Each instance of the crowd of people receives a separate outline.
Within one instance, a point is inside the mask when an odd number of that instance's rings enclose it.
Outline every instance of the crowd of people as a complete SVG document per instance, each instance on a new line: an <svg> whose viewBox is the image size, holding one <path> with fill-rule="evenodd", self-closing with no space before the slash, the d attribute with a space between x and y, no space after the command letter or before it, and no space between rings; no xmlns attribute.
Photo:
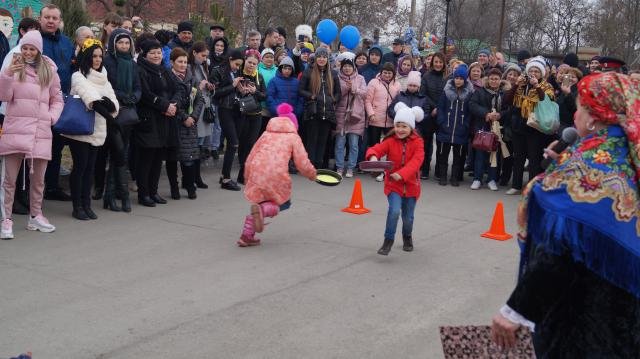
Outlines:
<svg viewBox="0 0 640 359"><path fill-rule="evenodd" d="M289 47L285 28L270 28L263 32L249 31L244 45L236 49L229 44L222 25L212 24L208 38L196 41L192 22L180 21L176 31L132 32L133 21L109 13L98 36L85 26L77 28L73 41L60 32L62 13L54 4L43 7L39 20L24 17L19 25L20 42L4 57L1 82L6 92L2 98L3 132L0 141L0 152L5 158L3 231L0 237L12 237L12 214L30 214L30 227L47 232L55 229L41 212L42 199L72 201L72 216L80 220L97 219L91 200L102 200L106 210L131 212L130 190L136 191L139 205L151 207L168 202L157 190L164 163L173 200L181 199L181 187L190 199L197 198L197 189L208 188L201 174L202 161L223 156L219 184L222 189L239 191L244 183L244 166L250 151L279 105L289 103L300 122L298 131L314 168L327 168L335 162L335 169L348 178L358 174L357 164L364 159L367 148L376 145L393 127L398 103L421 108L425 115L415 126L424 140L425 159L420 169L420 179L436 178L440 185L459 186L467 170L473 178L470 189L509 187L507 194L521 193L526 163L530 180L543 171L540 165L545 147L557 137L557 133L544 133L526 125L528 116L546 96L560 105L561 129L573 125L577 84L586 70L580 70L575 54L566 55L564 63L557 67L542 57L520 51L517 63L507 63L503 54L481 49L475 62L468 64L438 52L413 56L401 38L393 40L390 53L366 41L353 53L340 44L338 52L333 53L329 44L313 43L313 29L307 25L296 26L294 47ZM49 130L63 110L66 95L79 97L95 114L94 132L89 135L70 135ZM493 153L471 147L476 131L495 131L502 145ZM74 165L69 178L70 196L59 184L63 146L69 146ZM596 72L619 63L608 58L593 58L588 72ZM236 154L240 167L233 178L232 167ZM30 111L39 100L40 115ZM434 173L430 165L435 151Z"/></svg>

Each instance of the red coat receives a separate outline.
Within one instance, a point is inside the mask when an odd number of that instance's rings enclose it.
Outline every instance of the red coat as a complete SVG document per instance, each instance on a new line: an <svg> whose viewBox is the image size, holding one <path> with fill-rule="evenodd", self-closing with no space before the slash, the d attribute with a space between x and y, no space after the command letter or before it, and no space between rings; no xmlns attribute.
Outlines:
<svg viewBox="0 0 640 359"><path fill-rule="evenodd" d="M368 149L365 156L367 159L373 156L380 158L386 154L388 160L393 162L393 168L385 173L384 192L386 196L393 192L397 193L403 197L419 197L421 192L420 174L420 170L424 157L424 143L422 137L414 131L410 136L403 140L399 139L396 135L389 136L380 143L373 146ZM396 172L403 178L399 182L391 179L390 174L395 173Z"/></svg>

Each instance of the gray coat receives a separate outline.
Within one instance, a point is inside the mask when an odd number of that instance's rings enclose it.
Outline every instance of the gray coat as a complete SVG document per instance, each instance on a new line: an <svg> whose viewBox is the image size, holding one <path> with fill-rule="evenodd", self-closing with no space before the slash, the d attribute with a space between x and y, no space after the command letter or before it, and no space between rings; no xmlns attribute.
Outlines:
<svg viewBox="0 0 640 359"><path fill-rule="evenodd" d="M198 89L192 101L191 93L193 88L197 88L198 83L189 68L183 81L172 73L174 81L176 81L176 86L179 90L182 100L179 105L179 110L177 117L179 120L179 139L180 143L178 156L178 160L182 162L193 161L199 159L198 134L197 128L200 124L199 118L201 118L204 108L204 98ZM190 127L185 127L184 122L189 117L196 119L196 123Z"/></svg>
<svg viewBox="0 0 640 359"><path fill-rule="evenodd" d="M211 136L212 132L212 128L213 124L202 121L204 113L204 111L201 111L199 117L197 118L198 122L197 130L198 134L198 138L203 138L207 136ZM193 75L195 85L199 84L203 80L208 80L208 77L206 73L204 68L200 65L190 65L189 67ZM212 106L212 94L206 89L202 91L202 95L204 102L204 106Z"/></svg>

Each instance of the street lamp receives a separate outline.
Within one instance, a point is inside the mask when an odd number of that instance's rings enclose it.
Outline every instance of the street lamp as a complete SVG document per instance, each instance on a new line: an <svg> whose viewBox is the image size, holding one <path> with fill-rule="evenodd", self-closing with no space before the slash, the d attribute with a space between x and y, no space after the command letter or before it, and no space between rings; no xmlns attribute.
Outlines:
<svg viewBox="0 0 640 359"><path fill-rule="evenodd" d="M445 30L443 48L443 52L445 56L445 60L447 56L448 32L448 21L450 8L450 4L451 0L446 0L447 4L446 9L445 26Z"/></svg>
<svg viewBox="0 0 640 359"><path fill-rule="evenodd" d="M580 38L580 34L582 27L582 25L580 21L577 24L577 32L576 49L576 55L578 54L579 42Z"/></svg>

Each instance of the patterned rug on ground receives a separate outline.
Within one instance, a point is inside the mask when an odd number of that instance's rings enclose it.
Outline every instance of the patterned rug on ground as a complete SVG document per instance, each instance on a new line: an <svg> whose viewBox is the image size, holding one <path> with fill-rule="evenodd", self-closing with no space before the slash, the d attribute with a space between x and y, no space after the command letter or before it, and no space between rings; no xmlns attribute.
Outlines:
<svg viewBox="0 0 640 359"><path fill-rule="evenodd" d="M440 328L440 333L445 359L535 359L535 356L530 333L528 329L522 328L516 333L517 341L515 348L508 351L501 350L491 339L491 328L488 326L446 326Z"/></svg>

